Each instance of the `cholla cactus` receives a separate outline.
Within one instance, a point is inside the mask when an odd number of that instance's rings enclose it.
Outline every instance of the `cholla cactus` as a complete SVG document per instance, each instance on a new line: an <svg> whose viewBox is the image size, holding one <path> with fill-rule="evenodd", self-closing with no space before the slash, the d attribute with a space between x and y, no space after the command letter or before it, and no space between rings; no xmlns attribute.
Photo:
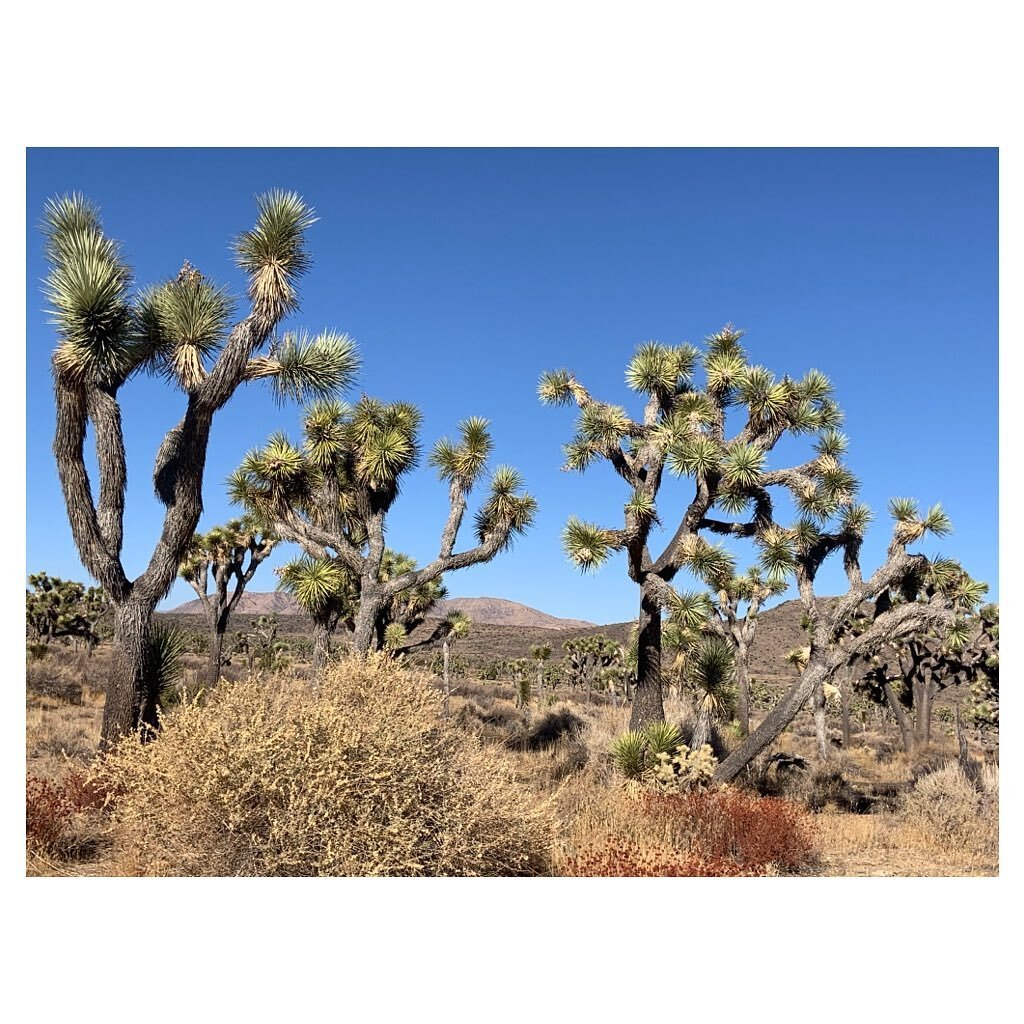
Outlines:
<svg viewBox="0 0 1024 1024"><path fill-rule="evenodd" d="M49 269L46 291L57 340L52 362L57 412L54 453L74 541L87 571L98 581L114 606L114 669L108 685L102 730L103 744L157 722L155 700L146 679L146 656L156 603L168 593L190 544L202 510L202 486L212 419L243 382L265 378L278 398L324 396L349 386L357 366L354 345L343 335L327 332L314 338L285 335L261 356L283 319L297 308L297 281L311 266L304 234L317 218L295 193L276 191L257 198L257 223L235 240L236 261L247 279L248 309L236 320L230 293L187 263L176 277L148 288L133 290L132 273L119 244L104 232L97 207L78 193L47 201L42 218ZM127 465L118 392L139 373L158 375L183 394L188 407L180 422L168 431L157 453L153 474L154 491L167 511L146 571L130 580L122 561ZM94 498L83 448L88 427L94 436L99 478L98 498Z"/></svg>
<svg viewBox="0 0 1024 1024"><path fill-rule="evenodd" d="M706 786L711 782L717 762L709 746L705 744L693 750L682 742L678 726L663 721L654 723L641 731L629 730L613 741L610 751L616 770L632 785L652 784L661 791L675 793Z"/></svg>
<svg viewBox="0 0 1024 1024"><path fill-rule="evenodd" d="M259 566L272 552L278 540L248 516L215 527L205 534L195 534L179 569L179 575L190 584L199 598L210 631L207 685L217 684L223 662L223 642L230 616ZM208 580L212 581L213 587L210 593Z"/></svg>
<svg viewBox="0 0 1024 1024"><path fill-rule="evenodd" d="M487 421L477 417L461 422L459 441L443 439L435 445L428 459L449 486L449 515L441 535L438 557L421 568L412 563L388 570L384 540L387 517L397 500L402 479L418 460L421 412L407 402L386 403L364 396L352 407L333 401L316 402L305 410L303 446L297 448L282 434L272 436L263 449L250 452L229 481L232 500L272 523L278 534L301 545L309 558L332 562L353 578L357 596L353 643L355 651L365 652L379 646L389 611L408 599L410 592L440 580L442 574L491 560L531 525L536 509L536 500L521 491L522 481L516 470L500 465L490 476L490 491L475 515L477 545L456 553L455 546L468 506L469 494L484 476L492 446Z"/></svg>

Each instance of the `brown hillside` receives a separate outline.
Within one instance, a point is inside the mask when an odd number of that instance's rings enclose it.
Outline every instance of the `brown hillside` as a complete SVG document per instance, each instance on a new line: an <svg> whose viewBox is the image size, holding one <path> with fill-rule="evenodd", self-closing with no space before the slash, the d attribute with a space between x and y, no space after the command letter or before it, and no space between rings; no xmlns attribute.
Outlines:
<svg viewBox="0 0 1024 1024"><path fill-rule="evenodd" d="M241 597L235 611L236 616L283 615L301 615L300 610L294 598L289 594L274 592L246 592ZM170 614L193 615L202 615L202 606L199 599L194 599L168 611Z"/></svg>
<svg viewBox="0 0 1024 1024"><path fill-rule="evenodd" d="M443 618L449 611L458 610L464 612L476 623L503 626L537 628L546 630L587 629L596 628L594 623L583 620L559 618L519 603L503 599L490 597L454 598L440 602L430 617Z"/></svg>

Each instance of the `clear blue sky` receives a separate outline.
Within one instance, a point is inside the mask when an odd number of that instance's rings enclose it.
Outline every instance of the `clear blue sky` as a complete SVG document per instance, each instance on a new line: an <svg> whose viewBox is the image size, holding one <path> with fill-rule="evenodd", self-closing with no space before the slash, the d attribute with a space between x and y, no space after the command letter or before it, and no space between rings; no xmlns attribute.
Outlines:
<svg viewBox="0 0 1024 1024"><path fill-rule="evenodd" d="M818 368L830 375L847 416L851 466L863 481L862 497L879 513L864 549L865 569L876 566L888 539L887 499L896 494L943 502L957 530L922 550L956 556L997 595L997 155L995 150L286 150L53 150L28 151L27 570L85 579L70 533L50 450L54 416L48 362L55 338L43 312L40 214L46 197L77 189L100 203L107 231L122 240L141 284L166 279L188 259L205 274L243 292L229 249L230 238L253 222L253 194L275 187L298 190L322 218L309 233L316 265L302 284L302 308L293 325L343 329L357 339L364 365L356 391L418 403L425 412L425 446L473 414L492 420L496 459L520 467L541 506L536 527L507 555L447 578L452 595L507 597L559 615L612 623L636 616L637 595L619 558L587 577L567 565L558 536L568 514L619 526L626 493L610 469L597 464L584 475L560 473L562 443L572 436L572 411L539 407L534 389L541 369L569 366L599 398L629 404L622 371L636 343L648 339L697 342L729 320L746 330L750 355L778 373ZM163 514L150 486L155 449L183 411L184 397L156 380L139 379L122 390L130 479L124 560L132 576L145 568ZM247 450L278 428L298 437L296 408L277 408L262 388L250 384L217 416L207 466L202 529L232 515L222 482ZM434 555L446 510L445 489L425 466L410 477L392 519L390 543L424 562ZM662 518L681 508L688 491L679 485L666 487ZM843 577L839 565L821 574L820 593L838 592ZM807 441L787 443L776 463L804 460ZM251 588L272 590L277 578L264 566ZM179 581L164 607L188 600L193 592ZM269 567L295 552L284 547Z"/></svg>

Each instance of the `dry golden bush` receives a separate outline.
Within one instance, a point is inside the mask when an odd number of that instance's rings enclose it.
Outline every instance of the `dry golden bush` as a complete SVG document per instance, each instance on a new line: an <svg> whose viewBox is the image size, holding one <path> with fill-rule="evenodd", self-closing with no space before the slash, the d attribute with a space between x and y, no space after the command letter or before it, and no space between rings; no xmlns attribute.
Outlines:
<svg viewBox="0 0 1024 1024"><path fill-rule="evenodd" d="M97 780L116 796L112 805L113 837L124 872L167 875L519 875L540 873L546 868L551 826L547 811L511 784L509 762L440 719L441 696L427 686L427 677L399 668L382 656L343 662L332 669L315 696L296 680L222 682L199 703L182 704L166 717L159 739L145 746L127 741L96 765Z"/></svg>
<svg viewBox="0 0 1024 1024"><path fill-rule="evenodd" d="M964 848L994 855L998 854L998 766L987 765L979 769L977 783L968 778L958 763L952 762L943 767L920 778L903 799L900 815L906 824L919 830L939 847L956 850Z"/></svg>

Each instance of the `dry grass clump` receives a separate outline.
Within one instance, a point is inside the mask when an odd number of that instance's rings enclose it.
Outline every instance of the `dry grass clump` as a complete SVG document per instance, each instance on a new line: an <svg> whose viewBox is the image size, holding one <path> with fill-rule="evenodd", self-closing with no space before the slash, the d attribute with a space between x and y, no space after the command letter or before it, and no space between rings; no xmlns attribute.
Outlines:
<svg viewBox="0 0 1024 1024"><path fill-rule="evenodd" d="M919 830L937 846L952 850L966 848L995 856L998 852L998 766L985 765L977 771L977 781L968 778L958 763L952 761L944 767L921 777L903 799L900 814L906 824Z"/></svg>
<svg viewBox="0 0 1024 1024"><path fill-rule="evenodd" d="M540 873L545 868L551 828L545 811L510 784L508 764L493 750L482 751L478 743L441 719L441 697L427 685L427 677L400 669L385 657L375 656L337 664L321 683L317 696L292 680L223 683L208 694L202 706L187 702L168 715L159 739L145 747L128 741L97 765L97 780L118 794L113 806L114 835L125 872L168 875L519 875Z"/></svg>

